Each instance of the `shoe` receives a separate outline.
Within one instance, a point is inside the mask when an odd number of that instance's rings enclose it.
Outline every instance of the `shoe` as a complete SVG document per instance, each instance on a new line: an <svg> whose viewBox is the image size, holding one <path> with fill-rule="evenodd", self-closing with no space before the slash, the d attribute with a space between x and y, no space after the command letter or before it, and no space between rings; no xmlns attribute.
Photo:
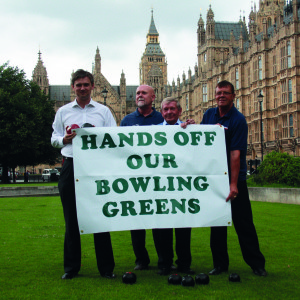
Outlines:
<svg viewBox="0 0 300 300"><path fill-rule="evenodd" d="M253 273L258 276L267 276L267 271L263 268L259 268L257 269L253 269Z"/></svg>
<svg viewBox="0 0 300 300"><path fill-rule="evenodd" d="M61 278L62 279L72 279L76 276L77 276L78 273L71 272L67 273L69 272L65 273Z"/></svg>
<svg viewBox="0 0 300 300"><path fill-rule="evenodd" d="M157 273L159 275L169 275L171 271L171 268L164 268L160 269Z"/></svg>
<svg viewBox="0 0 300 300"><path fill-rule="evenodd" d="M178 272L184 273L190 275L194 275L195 273L195 271L189 268L181 268L179 267L177 268Z"/></svg>
<svg viewBox="0 0 300 300"><path fill-rule="evenodd" d="M148 269L148 265L137 264L134 269L135 270L147 270Z"/></svg>
<svg viewBox="0 0 300 300"><path fill-rule="evenodd" d="M215 268L211 270L208 274L211 275L218 275L222 273L223 272L227 272L228 270L229 269L225 269L221 267L215 267Z"/></svg>
<svg viewBox="0 0 300 300"><path fill-rule="evenodd" d="M110 279L115 279L116 277L116 275L112 272L107 272L103 274L100 275L103 277Z"/></svg>

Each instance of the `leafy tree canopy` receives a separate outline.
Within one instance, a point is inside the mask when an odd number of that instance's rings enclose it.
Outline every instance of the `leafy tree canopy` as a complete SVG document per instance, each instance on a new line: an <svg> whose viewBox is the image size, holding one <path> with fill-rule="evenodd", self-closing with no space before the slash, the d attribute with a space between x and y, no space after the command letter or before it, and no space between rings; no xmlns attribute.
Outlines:
<svg viewBox="0 0 300 300"><path fill-rule="evenodd" d="M286 153L281 153L273 151L264 157L264 159L262 163L258 169L258 174L254 176L253 180L257 183L268 183L272 184L273 183L286 184L290 186L296 186L294 187L300 186L300 157L294 157Z"/></svg>
<svg viewBox="0 0 300 300"><path fill-rule="evenodd" d="M0 165L13 168L17 166L37 165L43 163L54 164L58 154L56 150L51 146L50 141L52 130L52 124L55 114L53 105L46 95L42 92L37 84L26 79L24 71L20 70L16 67L11 67L6 63L0 66Z"/></svg>

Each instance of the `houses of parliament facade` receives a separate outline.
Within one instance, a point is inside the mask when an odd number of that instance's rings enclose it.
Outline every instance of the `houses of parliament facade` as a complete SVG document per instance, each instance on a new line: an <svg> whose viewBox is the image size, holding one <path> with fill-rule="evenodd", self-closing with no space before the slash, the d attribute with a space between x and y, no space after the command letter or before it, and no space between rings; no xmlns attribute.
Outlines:
<svg viewBox="0 0 300 300"><path fill-rule="evenodd" d="M248 147L247 158L252 160L272 151L285 152L300 157L300 4L300 0L292 0L288 3L283 0L260 0L258 9L252 6L247 26L245 16L237 22L224 22L215 20L213 10L210 4L206 17L206 23L201 14L197 26L197 64L185 74L168 85L167 74L167 64L165 55L160 47L159 34L156 28L152 12L149 30L147 34L146 46L139 65L139 84L147 84L153 87L156 93L155 108L160 111L160 104L163 98L170 96L177 98L180 102L183 109L182 120L193 118L199 124L206 110L216 105L214 94L216 84L220 81L225 80L232 82L236 90L235 106L246 118L248 125ZM92 93L93 100L106 104L112 112L118 125L122 118L136 109L135 100L135 91L138 86L127 86L124 72L122 71L119 86L112 86L101 72L101 55L97 47L92 70L95 80L95 87ZM39 54L38 61L33 73L32 78L55 103L55 109L75 99L75 95L70 85L62 86L50 86L46 69ZM102 92L105 88L108 92L108 96L104 99Z"/></svg>

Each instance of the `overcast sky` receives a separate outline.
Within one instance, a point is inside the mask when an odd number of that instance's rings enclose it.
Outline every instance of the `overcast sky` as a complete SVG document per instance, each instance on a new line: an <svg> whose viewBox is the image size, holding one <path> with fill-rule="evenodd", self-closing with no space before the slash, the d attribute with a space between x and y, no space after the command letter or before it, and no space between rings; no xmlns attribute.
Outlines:
<svg viewBox="0 0 300 300"><path fill-rule="evenodd" d="M248 25L248 18L253 1L227 0L200 0L87 0L83 1L73 0L52 0L48 1L34 0L0 0L0 65L8 61L10 66L15 66L25 71L27 78L31 80L32 72L37 63L39 49L42 54L42 59L47 70L50 85L69 84L72 71L81 68L91 71L97 46L100 50L102 66L102 73L112 85L119 85L121 72L124 71L127 85L139 85L138 71L140 59L145 49L147 35L151 19L151 10L153 6L155 24L160 36L160 45L167 58L168 66L168 80L170 85L179 75L181 79L183 71L187 74L189 67L194 71L194 67L197 60L197 24L201 13L206 23L206 14L210 4L214 13L216 21L227 21L238 22L241 16L245 16Z"/></svg>

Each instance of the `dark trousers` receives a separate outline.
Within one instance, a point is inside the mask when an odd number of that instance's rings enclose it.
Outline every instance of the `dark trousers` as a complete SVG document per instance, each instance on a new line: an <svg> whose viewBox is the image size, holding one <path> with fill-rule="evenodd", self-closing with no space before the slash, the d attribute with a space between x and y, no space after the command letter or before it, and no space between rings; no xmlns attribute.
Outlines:
<svg viewBox="0 0 300 300"><path fill-rule="evenodd" d="M265 259L260 250L256 230L253 221L252 211L246 181L238 181L238 195L231 203L232 218L235 229L238 236L240 246L244 260L253 269L265 267ZM229 258L227 248L227 227L211 227L211 236L210 243L213 259L214 267L220 267L224 269L228 269L229 263Z"/></svg>
<svg viewBox="0 0 300 300"><path fill-rule="evenodd" d="M71 272L78 273L81 266L81 245L80 236L77 218L75 191L74 180L73 159L66 159L62 168L58 185L60 195L63 208L65 223L64 259L64 268L65 272ZM110 234L108 231L103 233L98 233L94 234L94 242L98 269L101 275L107 272L112 272L115 266L111 241Z"/></svg>
<svg viewBox="0 0 300 300"><path fill-rule="evenodd" d="M152 232L155 246L158 256L158 268L168 268L171 266L173 259L173 229L152 229ZM140 264L146 266L150 263L150 259L145 245L146 239L146 230L140 229L142 230L131 230L131 236L133 248L136 258L135 262L138 266Z"/></svg>
<svg viewBox="0 0 300 300"><path fill-rule="evenodd" d="M191 240L191 228L175 228L175 249L177 257L176 263L179 269L186 269L190 268L192 259L191 254L190 246Z"/></svg>

